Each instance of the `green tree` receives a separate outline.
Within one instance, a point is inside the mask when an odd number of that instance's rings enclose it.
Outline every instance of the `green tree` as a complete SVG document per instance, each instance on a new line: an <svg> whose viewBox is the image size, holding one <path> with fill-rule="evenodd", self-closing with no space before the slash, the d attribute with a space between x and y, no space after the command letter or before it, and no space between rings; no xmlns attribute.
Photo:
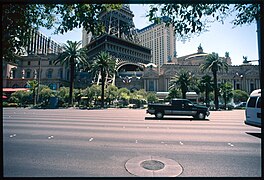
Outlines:
<svg viewBox="0 0 264 180"><path fill-rule="evenodd" d="M207 70L211 71L213 73L214 89L214 94L215 98L214 102L216 110L218 110L219 106L218 95L217 79L217 72L225 70L227 73L228 69L228 64L221 59L219 58L218 54L213 52L212 54L207 55L206 60L205 58L205 63L201 65L200 66L201 71L203 72Z"/></svg>
<svg viewBox="0 0 264 180"><path fill-rule="evenodd" d="M182 70L178 73L180 74L177 74L170 80L169 85L169 90L173 89L178 86L179 86L180 89L182 93L182 98L185 99L186 99L186 94L188 91L188 85L189 87L192 83L192 80L193 78L190 72L187 72L186 70Z"/></svg>
<svg viewBox="0 0 264 180"><path fill-rule="evenodd" d="M49 102L50 97L54 97L55 95L53 91L47 86L43 85L42 87L41 85L40 94L39 92L40 101L42 106L47 107Z"/></svg>
<svg viewBox="0 0 264 180"><path fill-rule="evenodd" d="M200 81L199 80L198 88L199 88L201 92L205 92L205 100L206 106L209 106L209 100L210 102L209 95L209 94L212 90L213 92L213 82L211 76L207 75L205 75L205 77L204 75Z"/></svg>
<svg viewBox="0 0 264 180"><path fill-rule="evenodd" d="M20 106L23 106L28 103L28 102L30 98L30 94L32 94L28 91L27 91L19 90L21 91L17 91L11 94L11 96L9 100L11 102L19 103Z"/></svg>
<svg viewBox="0 0 264 180"><path fill-rule="evenodd" d="M81 98L87 98L87 99L83 101L81 99L79 106L80 108L80 104L82 106L88 106L86 105L90 106L92 105L93 97L92 92L90 87L86 87L88 88L82 89L80 90L80 94Z"/></svg>
<svg viewBox="0 0 264 180"><path fill-rule="evenodd" d="M140 90L132 92L131 94L130 92L130 103L135 104L136 104L138 108L144 103L146 102L147 94L147 93L144 89L140 89Z"/></svg>
<svg viewBox="0 0 264 180"><path fill-rule="evenodd" d="M1 28L2 32L2 45L3 59L7 61L15 61L23 52L28 42L30 35L30 30L33 29L37 30L40 27L44 27L48 29L53 29L55 34L63 34L76 28L82 27L88 32L92 32L93 35L98 35L105 31L105 27L103 25L99 20L99 14L103 11L109 11L121 8L121 4L68 4L39 4L9 3L5 3L1 5L2 9L2 24Z"/></svg>
<svg viewBox="0 0 264 180"><path fill-rule="evenodd" d="M1 28L2 32L2 46L3 59L6 61L10 61L14 62L25 52L24 47L26 47L28 39L30 35L29 29L35 29L39 26L45 24L48 28L48 22L44 23L46 21L40 18L43 10L39 7L43 5L31 4L25 4L21 3L17 4L13 3L6 3L1 5L2 9L2 24Z"/></svg>
<svg viewBox="0 0 264 180"><path fill-rule="evenodd" d="M154 103L158 101L158 97L157 97L156 93L152 92L148 92L150 93L147 93L147 102L150 103Z"/></svg>
<svg viewBox="0 0 264 180"><path fill-rule="evenodd" d="M57 91L57 95L59 99L59 103L61 106L65 104L67 102L68 104L69 100L69 87L60 87L58 93Z"/></svg>
<svg viewBox="0 0 264 180"><path fill-rule="evenodd" d="M172 24L176 33L181 37L187 37L192 35L196 33L198 34L204 31L208 30L208 23L212 23L217 21L223 23L226 17L233 13L235 14L235 18L232 22L235 26L247 24L254 22L260 18L260 4L215 4L196 3L192 4L159 4L151 5L147 16L149 20L158 23L160 23L162 19L161 17L167 17L164 22L168 25Z"/></svg>
<svg viewBox="0 0 264 180"><path fill-rule="evenodd" d="M108 101L109 105L112 105L110 104L114 101L113 100L117 99L118 91L117 93L118 89L115 85L109 85L106 90L106 98Z"/></svg>
<svg viewBox="0 0 264 180"><path fill-rule="evenodd" d="M97 105L97 102L101 93L102 93L101 90L100 86L95 84L94 84L90 87L90 91L93 101L94 99L94 104Z"/></svg>
<svg viewBox="0 0 264 180"><path fill-rule="evenodd" d="M103 51L99 53L98 56L96 56L92 65L91 68L90 72L93 74L98 76L98 78L101 77L101 98L101 108L104 108L104 92L106 80L106 77L112 77L115 70L115 66L116 62L110 54L106 52Z"/></svg>
<svg viewBox="0 0 264 180"><path fill-rule="evenodd" d="M180 97L180 90L177 88L172 88L174 89L169 89L169 93L167 97L165 98L169 100Z"/></svg>
<svg viewBox="0 0 264 180"><path fill-rule="evenodd" d="M63 47L63 52L59 54L59 56L54 60L55 64L59 63L64 64L69 64L70 66L70 82L69 101L69 105L72 106L73 106L73 97L74 79L74 74L76 66L76 65L81 64L87 64L87 60L86 49L84 48L80 48L81 44L81 41L77 42L67 41L67 44L64 44Z"/></svg>
<svg viewBox="0 0 264 180"><path fill-rule="evenodd" d="M233 90L233 93L234 103L245 102L246 102L249 97L249 94L247 92L237 89L239 90Z"/></svg>
<svg viewBox="0 0 264 180"><path fill-rule="evenodd" d="M38 82L35 80L31 80L27 82L28 86L29 86L31 91L32 91L33 95L33 104L35 107L36 103L36 89L38 86Z"/></svg>
<svg viewBox="0 0 264 180"><path fill-rule="evenodd" d="M128 103L128 101L130 97L130 91L126 88L122 88L118 89L118 100L122 100L123 101L123 105L127 105Z"/></svg>
<svg viewBox="0 0 264 180"><path fill-rule="evenodd" d="M233 88L231 83L225 82L227 83L222 83L220 86L220 94L224 101L224 109L226 109L227 105L228 102L232 99L233 95L232 88Z"/></svg>

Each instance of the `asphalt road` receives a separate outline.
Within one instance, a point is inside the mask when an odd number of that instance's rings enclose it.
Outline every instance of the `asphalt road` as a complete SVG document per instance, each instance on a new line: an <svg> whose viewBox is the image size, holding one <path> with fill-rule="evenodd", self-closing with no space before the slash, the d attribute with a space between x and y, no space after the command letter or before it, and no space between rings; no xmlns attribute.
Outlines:
<svg viewBox="0 0 264 180"><path fill-rule="evenodd" d="M167 117L163 120L156 120L153 116L146 114L146 109L114 109L94 110L62 109L38 110L23 108L3 108L3 177L131 177L136 176L126 171L125 164L130 159L141 156L157 156L172 159L181 165L184 171L177 177L261 177L261 129L245 125L245 119L244 110L222 111L213 111L207 120L194 120L188 117Z"/></svg>

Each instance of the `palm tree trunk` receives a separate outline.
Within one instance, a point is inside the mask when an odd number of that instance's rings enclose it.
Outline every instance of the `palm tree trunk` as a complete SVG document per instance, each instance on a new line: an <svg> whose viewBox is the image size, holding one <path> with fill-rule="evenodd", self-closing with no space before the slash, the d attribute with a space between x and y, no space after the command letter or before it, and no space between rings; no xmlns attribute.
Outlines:
<svg viewBox="0 0 264 180"><path fill-rule="evenodd" d="M214 99L215 109L218 110L219 108L218 95L217 80L217 76L216 72L213 72L214 84Z"/></svg>
<svg viewBox="0 0 264 180"><path fill-rule="evenodd" d="M206 84L205 94L205 98L206 106L209 107L209 97L208 84Z"/></svg>
<svg viewBox="0 0 264 180"><path fill-rule="evenodd" d="M73 104L73 95L74 81L74 69L75 71L74 64L74 60L72 57L70 60L70 84L69 99L69 106L71 106L72 108Z"/></svg>
<svg viewBox="0 0 264 180"><path fill-rule="evenodd" d="M34 87L33 92L33 105L36 106L36 87Z"/></svg>
<svg viewBox="0 0 264 180"><path fill-rule="evenodd" d="M224 96L224 107L226 111L227 105L227 96L225 91Z"/></svg>
<svg viewBox="0 0 264 180"><path fill-rule="evenodd" d="M103 72L101 73L102 81L102 86L101 90L102 88L101 97L101 108L104 108L104 94L105 80L105 73Z"/></svg>
<svg viewBox="0 0 264 180"><path fill-rule="evenodd" d="M182 98L185 99L186 99L186 91L184 89L182 92Z"/></svg>

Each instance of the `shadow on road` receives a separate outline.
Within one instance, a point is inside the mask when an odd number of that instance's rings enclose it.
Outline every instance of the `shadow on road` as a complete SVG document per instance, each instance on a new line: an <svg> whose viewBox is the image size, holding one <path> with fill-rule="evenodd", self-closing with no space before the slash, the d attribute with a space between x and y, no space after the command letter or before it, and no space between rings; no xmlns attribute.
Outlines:
<svg viewBox="0 0 264 180"><path fill-rule="evenodd" d="M168 117L161 119L157 119L154 117L145 117L145 120L170 120L185 121L209 121L209 119L200 119L186 118L182 118Z"/></svg>
<svg viewBox="0 0 264 180"><path fill-rule="evenodd" d="M262 134L260 133L246 132L246 133L255 137L260 138L262 137Z"/></svg>

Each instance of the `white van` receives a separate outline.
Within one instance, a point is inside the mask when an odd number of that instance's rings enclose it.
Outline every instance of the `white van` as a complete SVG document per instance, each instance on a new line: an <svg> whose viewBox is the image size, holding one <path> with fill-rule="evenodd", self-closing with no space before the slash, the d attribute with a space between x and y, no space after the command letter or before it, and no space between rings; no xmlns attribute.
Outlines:
<svg viewBox="0 0 264 180"><path fill-rule="evenodd" d="M254 90L250 95L250 96L247 101L245 113L246 117L245 124L257 127L261 127L261 89L256 89L258 90Z"/></svg>

